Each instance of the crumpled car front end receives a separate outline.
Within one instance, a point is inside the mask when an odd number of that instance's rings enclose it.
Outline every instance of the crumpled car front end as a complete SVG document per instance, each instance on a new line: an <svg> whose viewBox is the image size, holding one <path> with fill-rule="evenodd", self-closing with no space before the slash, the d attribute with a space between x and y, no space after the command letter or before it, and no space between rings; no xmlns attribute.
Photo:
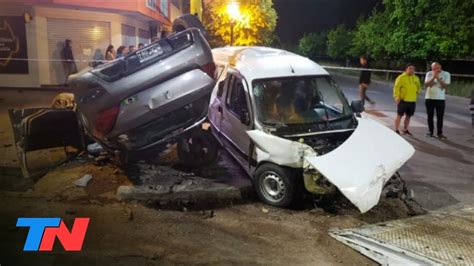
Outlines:
<svg viewBox="0 0 474 266"><path fill-rule="evenodd" d="M409 143L391 130L370 118L359 118L357 127L346 136L342 137L342 142L325 154L318 153L310 143L305 143L304 139L297 141L281 138L258 130L248 131L249 135L256 145L256 152L257 162L271 162L284 166L303 169L303 178L306 189L313 194L326 194L334 192L336 188L363 213L374 207L379 201L384 185L413 155L415 150Z"/></svg>

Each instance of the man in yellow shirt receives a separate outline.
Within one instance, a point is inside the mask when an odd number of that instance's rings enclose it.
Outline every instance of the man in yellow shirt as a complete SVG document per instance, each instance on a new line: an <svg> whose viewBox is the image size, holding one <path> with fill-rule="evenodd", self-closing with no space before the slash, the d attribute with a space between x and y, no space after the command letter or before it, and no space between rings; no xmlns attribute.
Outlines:
<svg viewBox="0 0 474 266"><path fill-rule="evenodd" d="M415 112L416 106L417 96L421 90L421 84L419 78L415 74L415 68L413 64L408 64L405 69L403 73L397 77L393 90L393 96L397 105L397 116L395 120L395 131L400 134L399 128L401 119L405 114L404 127L403 133L405 134L412 135L410 131L408 130L411 116L413 116Z"/></svg>

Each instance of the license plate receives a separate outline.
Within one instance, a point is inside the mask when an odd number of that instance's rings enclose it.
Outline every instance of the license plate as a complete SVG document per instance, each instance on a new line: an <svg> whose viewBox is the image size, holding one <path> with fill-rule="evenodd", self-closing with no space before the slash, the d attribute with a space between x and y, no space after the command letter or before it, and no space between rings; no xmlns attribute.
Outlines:
<svg viewBox="0 0 474 266"><path fill-rule="evenodd" d="M163 50L159 44L153 44L141 50L137 51L137 55L139 59L140 63L142 63L154 58L162 54L163 54Z"/></svg>

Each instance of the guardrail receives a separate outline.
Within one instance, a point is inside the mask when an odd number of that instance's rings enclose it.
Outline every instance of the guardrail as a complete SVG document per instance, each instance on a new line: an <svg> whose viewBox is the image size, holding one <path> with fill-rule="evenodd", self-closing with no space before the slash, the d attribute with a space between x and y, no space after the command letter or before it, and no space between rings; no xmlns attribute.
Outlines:
<svg viewBox="0 0 474 266"><path fill-rule="evenodd" d="M373 68L366 68L348 67L336 66L322 65L320 66L326 69L341 70L362 71L364 70L373 72L388 73L402 73L403 70L379 69ZM1 60L8 61L6 60L13 61L35 61L64 62L71 62L72 60L57 59L53 59L29 58L28 59L24 58L0 58L0 62ZM99 60L80 60L75 59L74 62L79 63L105 63L111 61L101 59ZM474 78L474 74L462 74L450 73L452 77L457 77ZM416 74L423 75L427 72L416 72Z"/></svg>

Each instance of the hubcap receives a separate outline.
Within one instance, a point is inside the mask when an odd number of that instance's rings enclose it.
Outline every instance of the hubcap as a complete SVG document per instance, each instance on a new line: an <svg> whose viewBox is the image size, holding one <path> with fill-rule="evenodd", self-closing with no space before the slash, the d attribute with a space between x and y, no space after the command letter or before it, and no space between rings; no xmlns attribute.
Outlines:
<svg viewBox="0 0 474 266"><path fill-rule="evenodd" d="M284 183L280 176L277 173L273 172L264 172L263 177L260 181L260 186L262 193L265 198L266 199L271 202L276 202L274 203L281 201L284 197L286 193L286 191Z"/></svg>

